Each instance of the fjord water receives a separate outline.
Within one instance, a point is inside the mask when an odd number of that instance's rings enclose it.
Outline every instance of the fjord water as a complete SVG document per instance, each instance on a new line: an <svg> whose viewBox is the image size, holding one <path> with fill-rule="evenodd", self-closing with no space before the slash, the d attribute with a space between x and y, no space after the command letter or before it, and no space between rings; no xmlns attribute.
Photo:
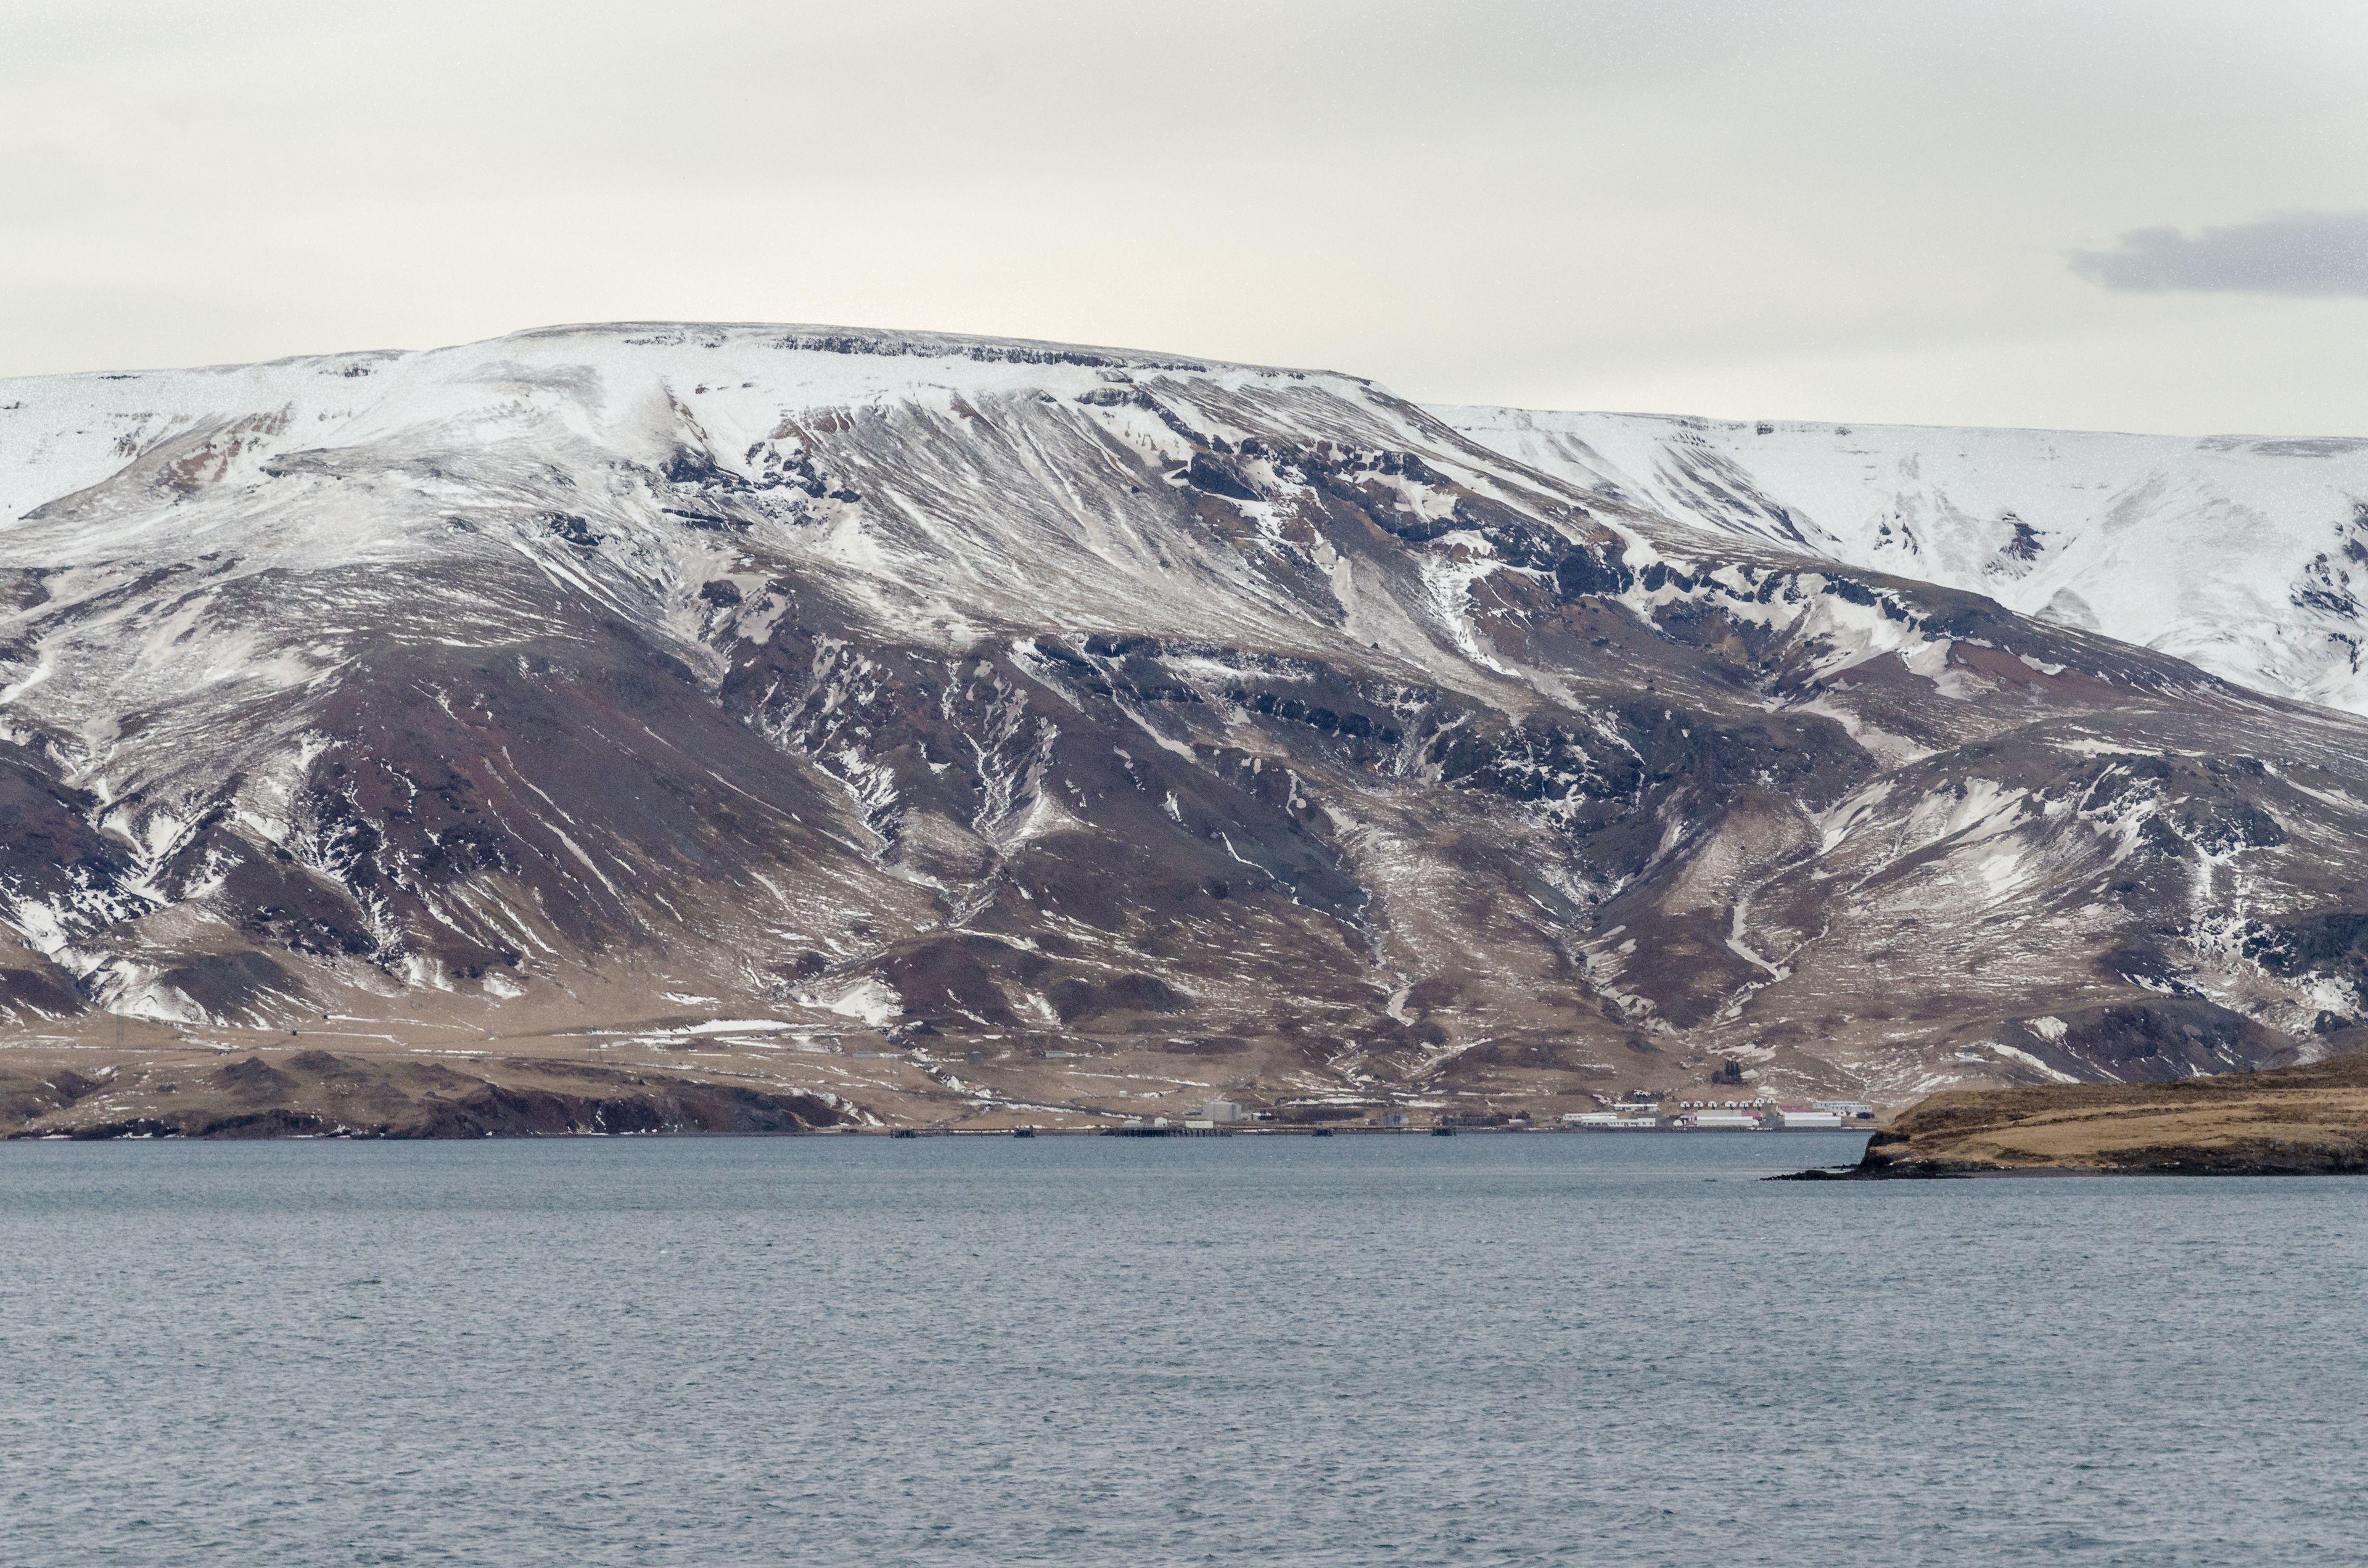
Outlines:
<svg viewBox="0 0 2368 1568"><path fill-rule="evenodd" d="M1379 1562L2277 1564L2356 1562L2368 1521L2355 1471L2368 1431L2368 1185L2335 1180L2066 1179L1860 1185L1762 1184L1768 1172L1854 1157L1849 1134L1174 1140L971 1139L84 1145L0 1149L0 1559L28 1563L1367 1563Z"/></svg>

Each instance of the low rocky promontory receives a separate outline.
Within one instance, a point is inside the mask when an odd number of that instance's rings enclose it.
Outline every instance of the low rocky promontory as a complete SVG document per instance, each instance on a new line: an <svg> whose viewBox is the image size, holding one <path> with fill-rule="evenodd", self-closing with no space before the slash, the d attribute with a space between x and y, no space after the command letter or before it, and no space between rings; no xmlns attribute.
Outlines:
<svg viewBox="0 0 2368 1568"><path fill-rule="evenodd" d="M836 1097L573 1062L473 1055L450 1062L303 1051L181 1064L0 1074L0 1137L68 1139L347 1137L414 1139L586 1134L800 1132L841 1125L855 1119Z"/></svg>
<svg viewBox="0 0 2368 1568"><path fill-rule="evenodd" d="M1873 1136L1860 1166L1838 1175L1864 1179L2058 1172L2222 1175L2322 1175L2368 1172L2368 1051L2310 1064L2253 1073L2230 1073L2161 1082L2070 1085L1941 1092L1919 1103Z"/></svg>

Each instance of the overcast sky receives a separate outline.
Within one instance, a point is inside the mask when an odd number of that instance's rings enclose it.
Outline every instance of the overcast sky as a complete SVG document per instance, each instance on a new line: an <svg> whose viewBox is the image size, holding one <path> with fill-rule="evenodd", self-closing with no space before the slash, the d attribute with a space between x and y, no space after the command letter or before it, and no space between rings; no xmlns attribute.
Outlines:
<svg viewBox="0 0 2368 1568"><path fill-rule="evenodd" d="M1359 371L1420 400L1858 420L2368 434L2368 5L2343 3L1748 3L1318 0L609 0L325 5L316 0L0 0L0 375L260 358L302 352L457 342L554 322L619 319L768 320L923 327L1148 347Z"/></svg>

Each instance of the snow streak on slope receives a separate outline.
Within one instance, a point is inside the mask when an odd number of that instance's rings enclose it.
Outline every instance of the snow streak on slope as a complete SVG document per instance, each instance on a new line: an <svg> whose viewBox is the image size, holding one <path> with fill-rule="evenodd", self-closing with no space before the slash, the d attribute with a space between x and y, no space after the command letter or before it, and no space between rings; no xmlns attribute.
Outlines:
<svg viewBox="0 0 2368 1568"><path fill-rule="evenodd" d="M2368 438L2166 437L2089 433L1759 422L1456 407L1430 411L1477 441L1598 495L1615 495L1706 528L1775 541L1839 562L1985 594L2018 611L2089 628L2172 654L2254 688L2368 713L2362 601L2368 598Z"/></svg>

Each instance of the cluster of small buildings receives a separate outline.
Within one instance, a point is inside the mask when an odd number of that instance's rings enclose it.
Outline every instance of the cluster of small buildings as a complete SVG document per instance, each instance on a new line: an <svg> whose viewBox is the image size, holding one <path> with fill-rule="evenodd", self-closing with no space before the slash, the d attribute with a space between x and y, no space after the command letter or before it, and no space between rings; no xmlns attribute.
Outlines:
<svg viewBox="0 0 2368 1568"><path fill-rule="evenodd" d="M1695 1130L1760 1131L1770 1125L1768 1119L1774 1108L1772 1097L1763 1096L1749 1099L1681 1101L1672 1125Z"/></svg>
<svg viewBox="0 0 2368 1568"><path fill-rule="evenodd" d="M1777 1103L1770 1096L1723 1101L1690 1100L1676 1102L1673 1113L1658 1099L1632 1096L1601 1109L1563 1114L1559 1123L1564 1130L1607 1131L1701 1130L1752 1131L1842 1128L1853 1119L1873 1119L1875 1108L1863 1102L1821 1101L1805 1104ZM1137 1131L1212 1131L1245 1122L1275 1120L1272 1113L1248 1111L1238 1102L1213 1098L1173 1122L1167 1117L1137 1117L1125 1129ZM1412 1131L1416 1119L1405 1108L1377 1108L1362 1119L1365 1126L1389 1131ZM1440 1116L1438 1126L1464 1123L1477 1128L1505 1123L1513 1131L1529 1126L1525 1113L1516 1116ZM1285 1102L1289 1106L1318 1102Z"/></svg>
<svg viewBox="0 0 2368 1568"><path fill-rule="evenodd" d="M1119 1125L1121 1131L1130 1132L1211 1131L1252 1119L1237 1102L1212 1099L1178 1121L1165 1116L1136 1116Z"/></svg>
<svg viewBox="0 0 2368 1568"><path fill-rule="evenodd" d="M1587 1130L1650 1130L1659 1128L1712 1131L1746 1131L1839 1129L1851 1120L1873 1119L1875 1108L1864 1102L1825 1101L1785 1105L1764 1096L1754 1099L1720 1101L1692 1100L1679 1101L1674 1115L1662 1115L1657 1107L1624 1104L1611 1109L1567 1113L1561 1119L1564 1128Z"/></svg>

